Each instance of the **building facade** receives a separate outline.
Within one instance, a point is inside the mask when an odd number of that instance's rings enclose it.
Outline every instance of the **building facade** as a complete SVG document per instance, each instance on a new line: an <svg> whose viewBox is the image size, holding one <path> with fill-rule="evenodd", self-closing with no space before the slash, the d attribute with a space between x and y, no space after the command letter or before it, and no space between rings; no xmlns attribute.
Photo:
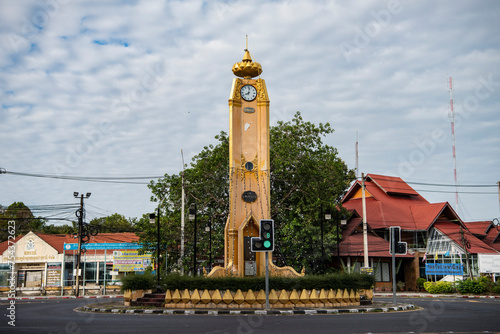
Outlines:
<svg viewBox="0 0 500 334"><path fill-rule="evenodd" d="M377 290L390 290L392 286L391 256L389 252L389 229L393 226L401 227L401 241L408 243L408 251L407 255L397 255L396 278L399 287L408 290L417 290L417 279L421 277L429 281L444 280L453 280L489 274L495 281L500 275L500 228L490 222L476 222L464 223L448 202L438 203L430 203L399 177L368 174L365 180L366 217L368 229L368 249L370 265L374 270ZM342 206L353 214L342 232L342 241L340 245L340 256L344 269L358 271L363 260L362 203L362 182L357 180L351 187L342 200Z"/></svg>
<svg viewBox="0 0 500 334"><path fill-rule="evenodd" d="M30 232L25 235L17 237L13 240L7 241L0 244L0 290L10 287L14 276L16 291L20 293L35 294L51 290L57 290L64 294L63 287L70 292L74 287L76 278L77 248L77 240L71 235L53 235ZM105 286L113 285L119 281L120 277L131 271L136 271L151 265L150 256L141 256L137 255L139 237L132 233L101 233L82 245L82 252L80 264L80 277L82 284L81 288L91 293L102 293Z"/></svg>

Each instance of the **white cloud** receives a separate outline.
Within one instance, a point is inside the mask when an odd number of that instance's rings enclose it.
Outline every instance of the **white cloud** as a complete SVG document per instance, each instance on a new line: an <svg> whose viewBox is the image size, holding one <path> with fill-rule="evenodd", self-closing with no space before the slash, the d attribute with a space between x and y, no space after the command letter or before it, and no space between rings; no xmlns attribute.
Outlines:
<svg viewBox="0 0 500 334"><path fill-rule="evenodd" d="M0 3L0 43L5 46L0 52L0 141L3 145L0 166L12 171L97 175L159 175L179 172L181 148L187 162L206 145L215 142L214 136L228 127L227 102L232 79L231 66L242 58L247 33L252 54L262 65L271 100L271 121L289 120L298 109L309 122L331 122L336 131L324 141L338 148L341 157L353 168L355 135L359 130L361 170L366 173L391 173L407 179L453 184L447 78L453 75L457 116L457 152L461 183L498 182L499 145L498 124L500 77L498 66L500 38L495 32L500 6L494 2L477 5L464 0L451 4L426 1L406 3L396 8L388 7L390 2L284 1L75 1L4 1ZM139 216L153 209L146 186L29 179L1 174L0 185L10 191L0 194L0 203L4 205L17 201L33 204L63 203L72 200L72 191L91 191L93 204L97 207L131 216ZM462 200L466 219L489 219L500 216L496 195L464 196ZM401 172L402 161L410 161L434 131L440 131L445 139L438 141L421 162L413 163L411 172ZM423 193L430 201L454 203L454 194ZM160 66L153 81L147 79Z"/></svg>

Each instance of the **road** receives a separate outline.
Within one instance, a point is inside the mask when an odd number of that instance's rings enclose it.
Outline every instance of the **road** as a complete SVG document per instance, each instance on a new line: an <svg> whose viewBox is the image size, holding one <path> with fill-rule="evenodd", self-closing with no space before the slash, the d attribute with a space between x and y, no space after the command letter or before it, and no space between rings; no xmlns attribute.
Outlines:
<svg viewBox="0 0 500 334"><path fill-rule="evenodd" d="M210 333L216 334L231 333L249 334L254 333L416 333L477 333L500 332L500 300L488 299L433 299L425 298L405 299L399 298L397 302L406 302L421 306L422 310L403 312L354 314L318 315L228 315L224 316L202 315L163 315L141 314L105 314L74 312L75 308L91 303L105 302L110 300L100 299L88 300L82 299L15 301L15 327L9 326L7 316L8 301L0 302L0 333L72 333L76 334L83 333ZM376 301L390 303L392 299L377 298Z"/></svg>

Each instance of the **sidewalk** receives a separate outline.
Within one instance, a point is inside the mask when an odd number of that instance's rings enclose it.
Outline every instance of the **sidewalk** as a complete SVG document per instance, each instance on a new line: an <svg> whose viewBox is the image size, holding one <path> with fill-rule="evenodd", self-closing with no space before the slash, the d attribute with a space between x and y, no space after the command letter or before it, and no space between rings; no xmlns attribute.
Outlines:
<svg viewBox="0 0 500 334"><path fill-rule="evenodd" d="M460 298L483 299L500 299L500 295L472 295L450 294L430 294L427 292L397 292L396 295L397 297L406 298ZM373 297L393 298L393 293L391 292L375 292Z"/></svg>
<svg viewBox="0 0 500 334"><path fill-rule="evenodd" d="M18 297L13 298L5 297L0 297L0 301L13 300L25 300L46 299L75 299L78 297L72 296L20 296ZM79 296L78 299L88 299L107 298L120 298L124 296L122 295L91 295L87 296Z"/></svg>

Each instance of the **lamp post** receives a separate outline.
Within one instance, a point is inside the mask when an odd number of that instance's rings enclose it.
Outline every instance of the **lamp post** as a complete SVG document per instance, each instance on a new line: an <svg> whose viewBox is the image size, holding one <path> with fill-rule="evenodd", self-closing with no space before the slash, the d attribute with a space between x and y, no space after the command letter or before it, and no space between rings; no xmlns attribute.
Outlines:
<svg viewBox="0 0 500 334"><path fill-rule="evenodd" d="M192 221L194 220L194 246L193 267L193 276L197 276L196 270L197 264L196 266L197 248L197 210L196 203L192 203L190 206L189 211L189 220Z"/></svg>
<svg viewBox="0 0 500 334"><path fill-rule="evenodd" d="M157 283L157 292L161 291L160 290L160 209L158 205L157 212L157 241L157 252L156 263ZM156 219L155 213L151 213L153 214L150 214L150 223L153 224L155 223Z"/></svg>
<svg viewBox="0 0 500 334"><path fill-rule="evenodd" d="M321 247L322 257L324 261L324 234L323 219L322 219L321 228ZM331 220L332 216L330 210L328 209L325 210L324 215L322 218L324 218L324 220L328 221Z"/></svg>
<svg viewBox="0 0 500 334"><path fill-rule="evenodd" d="M337 234L337 259L339 267L340 270L341 265L340 260L340 256L339 237L339 221L338 216L336 220ZM347 224L346 216L344 215L342 215L340 222L342 227L343 226Z"/></svg>
<svg viewBox="0 0 500 334"><path fill-rule="evenodd" d="M209 217L208 224L205 228L205 232L208 232L209 234L209 268L208 272L210 272L211 271L212 259L211 245L212 241L211 232L211 221Z"/></svg>

